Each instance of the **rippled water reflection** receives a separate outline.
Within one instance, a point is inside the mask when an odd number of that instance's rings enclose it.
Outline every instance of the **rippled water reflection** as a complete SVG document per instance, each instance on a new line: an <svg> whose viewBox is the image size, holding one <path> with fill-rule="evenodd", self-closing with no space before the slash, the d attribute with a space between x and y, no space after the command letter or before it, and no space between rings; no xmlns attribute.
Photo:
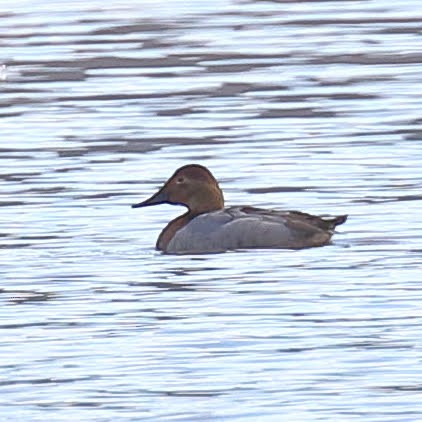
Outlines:
<svg viewBox="0 0 422 422"><path fill-rule="evenodd" d="M314 420L417 421L422 418L421 375L421 231L422 227L421 32L422 16L419 1L244 1L192 2L126 1L106 6L103 2L20 1L0 4L1 68L0 219L0 333L0 410L2 420L154 420L177 421L229 420L233 421ZM328 247L300 251L243 251L201 256L164 256L152 249L163 225L182 211L172 206L133 211L128 205L149 196L178 166L195 161L210 167L221 182L228 203L295 209L311 212L351 215Z"/></svg>

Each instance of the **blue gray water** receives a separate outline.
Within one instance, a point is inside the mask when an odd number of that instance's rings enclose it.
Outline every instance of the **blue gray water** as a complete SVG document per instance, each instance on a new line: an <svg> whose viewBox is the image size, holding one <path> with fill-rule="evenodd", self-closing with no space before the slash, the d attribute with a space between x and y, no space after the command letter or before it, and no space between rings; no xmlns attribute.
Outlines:
<svg viewBox="0 0 422 422"><path fill-rule="evenodd" d="M17 0L0 3L0 198L0 421L9 421L383 421L422 421L422 11L419 0L267 1L252 0L182 1L42 1ZM165 256L153 250L156 238L166 223L184 210L169 206L132 210L129 205L149 197L178 166L194 162L208 166L219 180L229 205L243 204L305 211L317 214L350 214L328 247L297 251L242 251L200 256Z"/></svg>

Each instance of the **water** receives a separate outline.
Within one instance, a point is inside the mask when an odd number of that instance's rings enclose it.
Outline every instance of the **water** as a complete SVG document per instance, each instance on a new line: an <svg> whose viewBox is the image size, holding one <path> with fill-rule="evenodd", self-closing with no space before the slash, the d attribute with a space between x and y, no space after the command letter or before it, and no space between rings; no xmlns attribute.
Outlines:
<svg viewBox="0 0 422 422"><path fill-rule="evenodd" d="M0 3L1 64L0 153L0 280L0 413L2 421L236 421L313 420L418 421L422 420L421 268L422 246L421 11L419 1L216 1L176 1L74 2L20 0ZM228 203L304 210L311 213L350 214L348 222L340 227L331 246L301 251L243 251L201 256L164 256L153 249L161 228L183 210L168 205L133 211L129 205L149 197L176 168L193 161L208 166L220 181Z"/></svg>

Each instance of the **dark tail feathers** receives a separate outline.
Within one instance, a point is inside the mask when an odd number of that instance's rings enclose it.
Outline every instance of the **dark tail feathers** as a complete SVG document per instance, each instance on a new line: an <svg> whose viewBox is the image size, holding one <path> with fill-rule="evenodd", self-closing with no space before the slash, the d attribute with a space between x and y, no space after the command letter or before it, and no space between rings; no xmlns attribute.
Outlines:
<svg viewBox="0 0 422 422"><path fill-rule="evenodd" d="M337 226L342 224L345 223L348 217L348 215L340 215L342 216L337 216L329 219L325 219L326 222L329 223L329 228L330 230L334 230L336 227Z"/></svg>

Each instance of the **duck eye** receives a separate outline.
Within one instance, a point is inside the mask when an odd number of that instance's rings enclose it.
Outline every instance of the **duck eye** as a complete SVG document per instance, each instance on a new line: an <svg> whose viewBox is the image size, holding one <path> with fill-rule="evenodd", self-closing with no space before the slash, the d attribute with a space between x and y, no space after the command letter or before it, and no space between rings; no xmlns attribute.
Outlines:
<svg viewBox="0 0 422 422"><path fill-rule="evenodd" d="M183 181L185 181L183 177L179 177L178 179L177 177L176 183L180 184L183 183L185 182Z"/></svg>

